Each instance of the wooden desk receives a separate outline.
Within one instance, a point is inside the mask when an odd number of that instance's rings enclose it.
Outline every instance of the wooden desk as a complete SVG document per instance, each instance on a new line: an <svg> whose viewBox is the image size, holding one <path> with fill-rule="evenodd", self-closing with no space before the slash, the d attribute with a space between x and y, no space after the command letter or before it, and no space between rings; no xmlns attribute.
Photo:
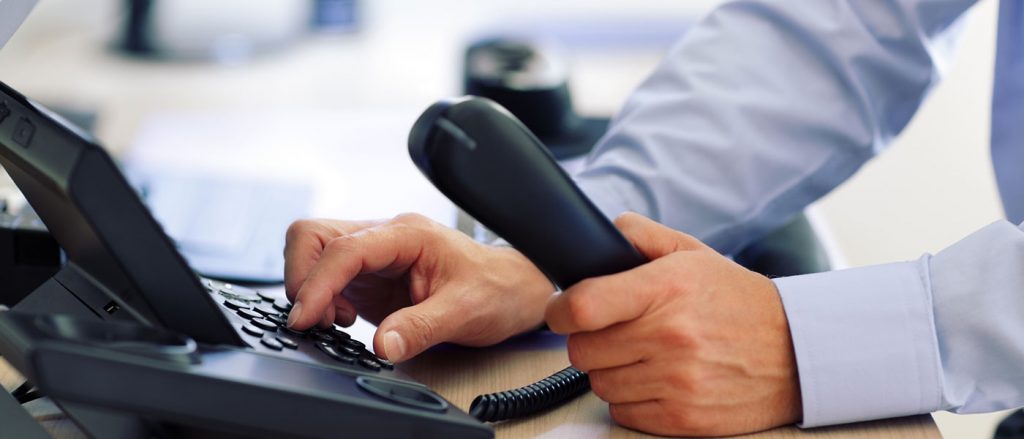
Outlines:
<svg viewBox="0 0 1024 439"><path fill-rule="evenodd" d="M519 338L494 348L473 349L450 346L440 347L400 366L404 371L433 388L463 410L468 410L469 404L477 394L504 390L534 382L566 366L568 362L561 338L553 335L538 335ZM591 393L557 409L528 419L496 424L495 429L498 438L544 437L549 438L631 438L654 437L616 426L607 414L607 405ZM826 438L830 439L859 438L941 438L940 434L931 417L925 415L914 417L809 430L786 427L742 437L763 439L788 438ZM70 421L62 418L44 403L37 408L42 414L43 424L54 437L62 439L84 437ZM0 359L0 381L8 388L21 377Z"/></svg>

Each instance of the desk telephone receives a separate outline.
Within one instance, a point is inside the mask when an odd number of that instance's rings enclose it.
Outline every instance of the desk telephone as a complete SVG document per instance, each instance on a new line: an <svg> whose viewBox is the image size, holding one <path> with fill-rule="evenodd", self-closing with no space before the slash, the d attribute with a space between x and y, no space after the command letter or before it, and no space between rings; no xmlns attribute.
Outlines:
<svg viewBox="0 0 1024 439"><path fill-rule="evenodd" d="M101 438L174 437L327 437L345 434L360 437L493 437L493 429L479 420L494 420L529 413L586 390L585 374L569 369L523 390L484 396L475 405L475 419L372 353L338 327L297 332L285 326L290 305L284 298L196 276L101 147L86 134L0 82L0 161L67 255L67 265L9 311L0 313L0 354L55 403L88 435ZM643 262L643 258L587 200L524 127L490 101L470 98L443 102L430 108L411 130L410 151L418 165L446 195L519 248L563 288L585 277L619 271ZM0 394L0 421L19 437L46 437L5 391ZM520 228L510 219L524 216L537 219L543 228ZM530 184L522 184L524 173L535 174Z"/></svg>

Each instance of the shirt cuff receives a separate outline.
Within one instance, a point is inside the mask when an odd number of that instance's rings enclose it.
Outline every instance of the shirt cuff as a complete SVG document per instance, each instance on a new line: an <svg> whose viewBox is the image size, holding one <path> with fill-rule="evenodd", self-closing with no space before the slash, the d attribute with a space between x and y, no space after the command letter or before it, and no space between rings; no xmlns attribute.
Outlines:
<svg viewBox="0 0 1024 439"><path fill-rule="evenodd" d="M800 427L812 427L933 412L941 406L941 373L932 307L928 265L930 257L926 256L918 261L888 264L838 271L775 279L789 323L797 361L804 413Z"/></svg>

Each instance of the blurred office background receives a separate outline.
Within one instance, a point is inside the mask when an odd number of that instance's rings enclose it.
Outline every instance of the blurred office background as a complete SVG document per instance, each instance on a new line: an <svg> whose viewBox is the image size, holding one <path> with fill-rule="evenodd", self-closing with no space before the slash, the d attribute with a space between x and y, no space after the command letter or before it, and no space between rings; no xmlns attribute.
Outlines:
<svg viewBox="0 0 1024 439"><path fill-rule="evenodd" d="M571 70L570 84L578 112L590 115L612 115L634 86L652 69L669 45L718 1L665 2L652 0L588 1L503 0L499 1L442 0L426 2L402 0L343 1L285 0L156 0L150 5L159 19L151 34L168 52L166 57L129 56L116 48L123 41L126 16L124 0L41 0L34 14L0 54L0 79L30 97L91 123L98 139L119 156L198 167L231 175L270 173L318 186L312 214L320 216L380 216L417 209L443 221L452 209L417 176L404 158L405 136L417 113L438 98L460 93L463 51L470 42L487 35L519 33L559 40L566 49ZM988 150L996 1L981 0L964 23L962 44L945 78L892 148L815 206L816 214L845 263L852 266L917 258L922 252L935 252L1001 216ZM936 416L946 437L990 437L996 416ZM375 177L397 168L417 190L397 190L354 183ZM317 8L342 8L322 17L319 29L312 26ZM353 4L355 16L344 15Z"/></svg>

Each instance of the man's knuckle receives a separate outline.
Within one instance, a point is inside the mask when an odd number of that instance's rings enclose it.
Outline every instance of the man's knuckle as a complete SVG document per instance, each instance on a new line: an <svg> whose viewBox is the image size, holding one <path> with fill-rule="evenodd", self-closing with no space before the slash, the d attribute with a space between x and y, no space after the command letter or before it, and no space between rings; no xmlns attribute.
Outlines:
<svg viewBox="0 0 1024 439"><path fill-rule="evenodd" d="M617 423L624 426L628 427L632 427L632 418L627 415L627 411L623 410L619 404L609 404L609 414L612 419Z"/></svg>
<svg viewBox="0 0 1024 439"><path fill-rule="evenodd" d="M698 366L692 365L678 367L675 372L668 376L666 380L673 389L681 394L688 395L688 398L697 398L705 395L709 382Z"/></svg>
<svg viewBox="0 0 1024 439"><path fill-rule="evenodd" d="M331 238L324 247L324 253L329 254L341 252L350 252L358 246L358 239L351 235L344 235L332 238Z"/></svg>
<svg viewBox="0 0 1024 439"><path fill-rule="evenodd" d="M460 311L469 313L480 314L482 310L486 309L489 305L493 303L492 299L480 294L475 294L472 292L468 292L454 295L453 299L457 305L457 307Z"/></svg>
<svg viewBox="0 0 1024 439"><path fill-rule="evenodd" d="M693 382L690 375L684 371L679 370L665 378L666 384L671 387L671 389L681 395L692 395L694 388Z"/></svg>
<svg viewBox="0 0 1024 439"><path fill-rule="evenodd" d="M705 416L694 410L687 410L673 410L666 418L666 422L671 430L677 433L689 435L697 435L706 430L707 421Z"/></svg>
<svg viewBox="0 0 1024 439"><path fill-rule="evenodd" d="M609 390L610 390L608 381L606 375L599 373L589 373L589 380L592 392L601 399L607 399Z"/></svg>
<svg viewBox="0 0 1024 439"><path fill-rule="evenodd" d="M651 426L654 422L653 415L647 411L638 411L634 409L629 409L627 404L609 404L609 416L618 424L625 427L647 431L651 431Z"/></svg>
<svg viewBox="0 0 1024 439"><path fill-rule="evenodd" d="M678 297L686 292L686 285L679 279L669 276L659 276L653 279L652 279L650 284L654 289L654 295L656 300L663 301Z"/></svg>
<svg viewBox="0 0 1024 439"><path fill-rule="evenodd" d="M566 306L569 320L572 325L578 328L591 329L595 319L593 306L588 294L577 292L574 294L569 294L566 298Z"/></svg>
<svg viewBox="0 0 1024 439"><path fill-rule="evenodd" d="M398 214L394 217L393 222L410 226L422 227L431 224L431 220L422 214L411 212Z"/></svg>
<svg viewBox="0 0 1024 439"><path fill-rule="evenodd" d="M675 324L660 332L660 336L662 344L666 345L668 349L673 349L677 350L684 349L693 349L698 345L699 340L695 330L684 324Z"/></svg>
<svg viewBox="0 0 1024 439"><path fill-rule="evenodd" d="M434 335L436 332L436 322L432 319L422 315L413 313L409 315L408 322L408 327L410 328L411 332L410 336L417 338L421 345L425 345L434 340Z"/></svg>
<svg viewBox="0 0 1024 439"><path fill-rule="evenodd" d="M635 220L636 214L630 212L626 212L619 215L614 219L614 223L617 227L621 229L629 227Z"/></svg>
<svg viewBox="0 0 1024 439"><path fill-rule="evenodd" d="M588 358L588 347L586 346L585 339L574 335L568 337L567 344L567 352L571 364L581 369L586 369Z"/></svg>
<svg viewBox="0 0 1024 439"><path fill-rule="evenodd" d="M305 235L310 230L315 227L315 221L307 219L300 219L291 223L286 231L286 241L293 241L298 239Z"/></svg>
<svg viewBox="0 0 1024 439"><path fill-rule="evenodd" d="M668 422L671 426L671 429L682 435L689 436L721 436L720 431L720 426L717 422L714 415L701 410L689 409L691 410L674 410L668 413Z"/></svg>

